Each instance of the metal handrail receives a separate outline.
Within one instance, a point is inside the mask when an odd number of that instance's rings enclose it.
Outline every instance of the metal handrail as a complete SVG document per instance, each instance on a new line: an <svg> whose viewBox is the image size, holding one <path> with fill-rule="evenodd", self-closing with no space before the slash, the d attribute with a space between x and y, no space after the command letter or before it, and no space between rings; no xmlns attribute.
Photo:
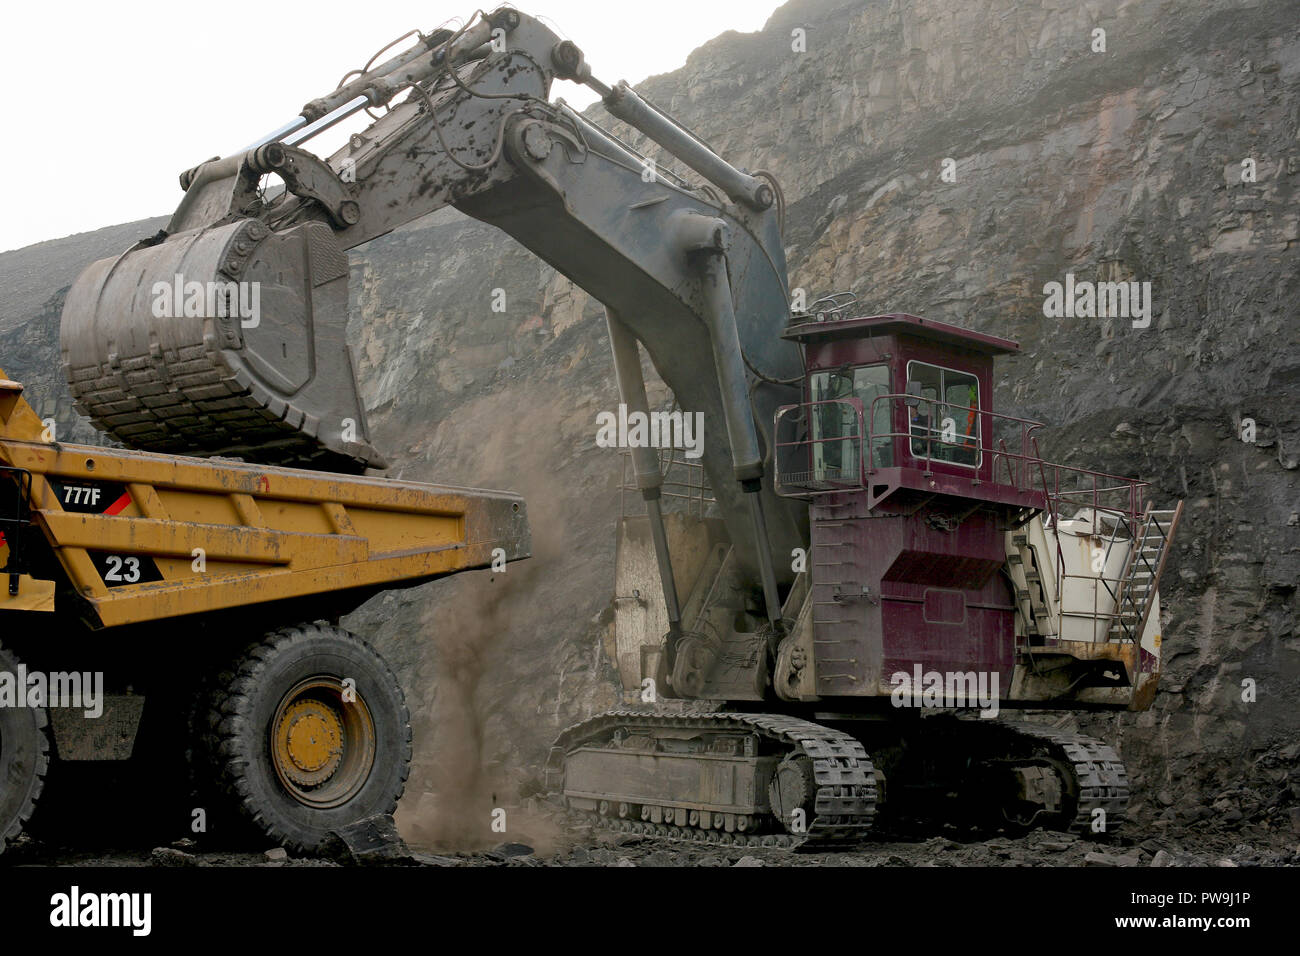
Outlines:
<svg viewBox="0 0 1300 956"><path fill-rule="evenodd" d="M861 400L854 397L780 406L774 414L774 482L776 491L781 494L783 489L796 489L802 494L811 496L846 492L863 489L865 485L863 474L863 438L864 430L863 407ZM792 441L780 441L782 422L788 412L795 411L804 416L804 422L809 425L813 419L813 407L830 405L846 406L853 413L853 433L813 438L810 426L806 436ZM847 466L842 462L839 468L841 474L836 477L815 477L810 454L815 446L848 441L853 443L855 449ZM781 468L783 456L789 454L789 449L805 449L810 458L808 470L795 472ZM832 485L814 489L813 482Z"/></svg>
<svg viewBox="0 0 1300 956"><path fill-rule="evenodd" d="M894 413L900 401L906 405L922 402L935 409L955 409L968 415L972 407L934 399L922 399L906 393L892 393L872 398L865 448L875 448L878 439L893 441L896 451L901 438L908 455L915 461L923 462L927 472L938 463L947 472L968 474L973 482L979 482L985 454L989 455L988 480L1000 484L999 469L1003 462L1008 485L1022 492L1041 493L1046 521L1053 527L1059 526L1065 503L1078 509L1091 505L1094 534L1102 514L1112 514L1124 521L1133 535L1140 522L1147 482L1083 468L1048 462L1042 456L1036 433L1045 423L977 408L976 413L978 426L973 435L961 435L956 443L938 440L938 444L970 448L973 437L978 451L976 467L937 459L930 452L936 442L932 423L926 423L926 456L917 455L911 443L918 434L909 426L907 431L894 430ZM1055 599L1059 607L1065 578L1065 557L1059 533L1055 549ZM1009 424L1020 431L1020 452L1009 451L1006 437L994 439L993 431L998 424ZM877 402L890 402L889 432L877 432L874 426ZM864 474L869 475L877 470L862 453ZM1062 487L1068 480L1085 486L1081 488ZM1123 500L1116 503L1114 496L1122 494Z"/></svg>
<svg viewBox="0 0 1300 956"><path fill-rule="evenodd" d="M694 513L703 518L709 506L716 504L716 498L712 495L707 476L704 472L702 463L677 457L678 448L658 449L662 481L660 492L661 498L685 500L687 514ZM620 514L624 517L630 516L627 501L628 492L640 492L633 473L629 480L629 465L632 453L630 449L623 449L621 454L622 472L620 482ZM685 472L685 478L673 478L675 470Z"/></svg>
<svg viewBox="0 0 1300 956"><path fill-rule="evenodd" d="M941 436L942 431L927 425L925 440L928 449L936 445L970 448L974 439L974 447L981 453L978 462L982 465L984 454L990 455L990 471L994 471L999 460L1007 460L1009 484L1021 490L1026 490L1023 464L1018 474L1010 468L1010 461L1025 462L1030 459L1028 443L1030 433L1036 428L1043 427L1043 423L994 412L980 408L975 410L977 428L973 435L960 435L957 441L949 442L933 437L937 430ZM926 462L927 466L935 463L978 471L980 465L970 466L934 458L932 454L918 455L912 450L910 442L920 436L910 428L904 431L877 432L874 427L877 403L891 402L891 416L900 401L905 405L924 403L969 414L972 406L932 399L923 399L907 393L889 393L872 398L870 420L873 424L869 434L873 443L877 438L908 439L907 452L914 460ZM981 420L986 417L996 422L1009 422L1021 427L1021 450L1018 455L1007 450L1005 439L999 439L997 447L983 441L985 429Z"/></svg>
<svg viewBox="0 0 1300 956"><path fill-rule="evenodd" d="M1041 422L979 408L976 413L980 426L973 435L961 435L955 443L936 438L932 426L926 425L926 449L943 444L970 449L974 438L981 466L964 465L935 458L933 454L916 455L910 442L919 436L910 428L906 431L894 430L892 411L898 402L916 402L918 397L904 393L892 393L873 397L868 410L856 396L781 406L776 412L778 466L782 449L850 440L857 446L856 456L862 477L851 483L824 489L806 489L809 494L833 493L865 485L865 477L878 471L867 452L888 439L898 451L898 438L906 441L907 454L930 470L936 464L970 475L973 481L979 482L984 454L989 456L989 480L1002 485L997 474L1000 463L1004 463L1008 486L1023 492L1038 492L1044 496L1044 510L1054 524L1061 519L1061 505L1069 503L1078 508L1091 504L1095 523L1101 513L1124 515L1135 527L1142 514L1141 490L1149 484L1140 480L1044 461L1035 432L1046 426ZM857 426L855 432L819 438L803 437L795 441L779 441L782 419L796 409L811 422L813 407L834 402L852 407ZM985 433L984 418L993 424L1008 423L1021 429L1020 452L1010 452L1005 438L996 439ZM892 402L889 431L875 430L876 407L879 402ZM931 406L970 413L970 406L930 399L920 399ZM1082 488L1062 488L1064 477L1088 485ZM1108 498L1122 492L1126 500L1119 506ZM777 479L780 484L781 468L777 468Z"/></svg>
<svg viewBox="0 0 1300 956"><path fill-rule="evenodd" d="M881 442L889 442L898 463L901 438L908 456L928 473L934 465L944 466L944 475L967 476L974 485L986 481L1014 489L1042 496L1044 524L1057 530L1055 537L1054 602L1060 609L1066 578L1094 577L1067 573L1064 547L1059 529L1063 519L1090 507L1091 534L1100 535L1106 515L1114 521L1106 554L1121 533L1127 533L1137 548L1145 510L1147 481L1046 461L1041 452L1037 433L1045 423L982 409L976 410L978 429L947 442L936 436L932 419L924 424L924 435L910 424L906 431L895 430L896 404L891 404L888 431L875 430L877 402L923 402L937 410L957 409L970 415L971 406L891 392L871 399L868 412L856 396L783 406L775 413L777 461L776 489L798 489L800 496L852 491L866 487L868 476L891 465L876 464L871 454ZM782 454L793 448L808 449L821 443L852 441L856 449L852 454L859 480L819 478L820 487L812 487L811 471L795 475L803 481L790 482L791 471L782 468ZM811 438L815 406L834 403L851 407L854 416L842 434ZM1116 620L1126 613L1122 573L1114 590L1103 572L1097 576L1116 602L1114 610L1103 613L1097 605L1100 593L1094 593L1094 618ZM978 449L975 467L934 457L932 451L936 444ZM781 426L794 411L802 416L800 437L794 441L780 441ZM1020 450L1012 453L1007 438L993 435L996 425L1008 423L1020 431ZM918 456L910 443L924 437L926 454ZM1145 560L1146 556L1136 556L1131 560Z"/></svg>
<svg viewBox="0 0 1300 956"><path fill-rule="evenodd" d="M1046 424L1034 420L978 409L977 417L990 419L994 423L1010 423L1021 428L1021 450L1018 454L1008 450L1005 438L999 439L997 448L985 441L982 428L973 436L960 436L960 438L977 437L980 453L993 456L989 473L995 473L996 460L1006 460L1009 485L1021 491L1039 491L1058 502L1071 501L1083 493L1091 496L1095 509L1127 513L1136 520L1141 513L1137 491L1149 483L1138 480L1087 469L1047 462L1042 457L1035 432ZM877 438L911 439L917 436L911 431L875 432L875 405L880 402L919 401L915 395L892 393L875 397L872 401L870 420L873 424L868 434L869 442L874 443ZM1128 504L1126 508L1103 507L1100 496L1121 491L1127 492ZM1080 490L1061 490L1061 477L1066 474L1090 481L1093 487ZM926 462L928 467L937 464L978 471L962 465L912 453L909 444L908 453L914 460ZM930 405L970 412L970 406L930 399L919 399ZM944 442L931 436L927 445L938 443L970 448L968 441ZM1031 469L1037 469L1039 479L1036 488L1029 476ZM868 475L877 469L867 467ZM1049 468L1053 480L1048 480ZM1012 461L1018 466L1012 469Z"/></svg>
<svg viewBox="0 0 1300 956"><path fill-rule="evenodd" d="M1113 581L1103 569L1097 575L1068 573L1061 521L1090 511L1089 525L1078 533L1107 536L1107 557L1122 534L1130 537L1133 549L1139 548L1149 482L1044 460L1037 432L1047 426L1034 420L976 409L978 428L945 442L933 424L943 410L952 409L971 415L971 406L899 393L876 396L865 409L856 396L783 406L776 411L776 487L779 494L793 492L800 497L862 490L873 473L910 461L928 475L938 466L946 476L967 477L973 486L985 482L1041 497L1044 525L1054 529L1054 543L1040 560L1056 565L1051 597L1057 616L1065 613L1062 607L1067 580L1085 578L1095 581L1092 612L1076 612L1100 622L1107 621L1108 631L1138 610L1124 586L1126 571ZM852 440L855 450L839 449L850 461L841 461L841 474L813 479L811 448L818 445ZM852 418L842 419L840 433L813 438L816 406L839 404L851 408ZM896 429L898 403L926 403L929 414L923 425L909 420L906 431ZM934 447L957 446L977 453L974 466L934 457ZM796 473L782 466L792 449L808 457L809 471ZM887 430L876 431L878 402L891 402ZM1018 452L1007 447L1011 436L994 434L1007 424L1021 433ZM797 440L781 441L782 427L794 422L799 430ZM892 451L891 464L880 462L874 453L885 442ZM1102 589L1115 601L1112 610L1101 611ZM1125 562L1125 570L1134 561L1149 562L1148 556L1135 554Z"/></svg>

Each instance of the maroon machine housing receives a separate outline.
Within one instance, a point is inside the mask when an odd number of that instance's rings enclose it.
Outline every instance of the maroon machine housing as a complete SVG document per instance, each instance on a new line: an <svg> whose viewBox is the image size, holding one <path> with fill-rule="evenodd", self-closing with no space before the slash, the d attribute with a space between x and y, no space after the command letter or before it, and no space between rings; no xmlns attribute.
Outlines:
<svg viewBox="0 0 1300 956"><path fill-rule="evenodd" d="M805 401L777 411L777 492L810 502L813 636L817 698L888 696L894 673L976 671L998 675L1002 689L1011 688L1018 654L1056 641L1040 633L1032 611L1027 615L1008 572L1008 535L1041 513L1049 526L1085 507L1140 527L1144 482L1043 462L1034 433L1042 424L993 412L993 356L1018 352L1014 341L904 314L822 320L798 315L783 336L805 347Z"/></svg>

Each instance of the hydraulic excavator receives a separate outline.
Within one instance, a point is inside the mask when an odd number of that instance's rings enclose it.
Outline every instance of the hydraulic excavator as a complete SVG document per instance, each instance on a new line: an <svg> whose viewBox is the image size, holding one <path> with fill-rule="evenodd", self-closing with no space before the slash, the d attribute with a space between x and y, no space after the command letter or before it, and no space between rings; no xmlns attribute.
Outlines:
<svg viewBox="0 0 1300 956"><path fill-rule="evenodd" d="M1005 720L1006 710L1141 710L1150 706L1160 676L1161 620L1157 589L1182 508L1156 509L1143 481L1049 463L1038 453L1038 424L993 410L993 359L1017 351L1014 341L907 314L859 315L849 294L793 303L782 238L785 199L772 173L738 168L630 85L597 80L577 45L510 7L425 35L378 65L387 48L287 124L236 153L202 163L180 175L184 196L167 226L117 257L92 264L68 292L61 329L65 372L78 408L108 436L133 449L356 474L385 464L371 441L346 339L348 250L446 205L503 230L604 305L620 404L651 417L640 354L642 347L684 411L702 414L709 506L693 515L674 508L656 448L630 449L645 514L622 519L616 573L617 662L629 706L563 731L546 762L546 783L572 810L614 830L726 844L831 846L859 841L879 807L954 809L1009 827L1046 826L1113 834L1125 820L1127 773L1110 745L1042 723ZM622 136L550 96L556 79L587 85L625 129ZM364 109L374 121L326 159L302 144Z"/></svg>

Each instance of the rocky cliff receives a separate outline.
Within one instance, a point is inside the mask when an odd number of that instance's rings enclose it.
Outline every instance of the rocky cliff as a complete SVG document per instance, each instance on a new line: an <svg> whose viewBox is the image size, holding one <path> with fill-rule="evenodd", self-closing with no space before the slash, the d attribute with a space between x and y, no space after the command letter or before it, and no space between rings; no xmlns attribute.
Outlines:
<svg viewBox="0 0 1300 956"><path fill-rule="evenodd" d="M1166 830L1226 826L1288 832L1300 801L1296 587L1300 577L1300 125L1300 23L1293 0L1087 0L792 0L757 34L726 33L694 52L681 70L648 80L641 89L739 166L773 171L785 188L791 284L815 294L851 289L865 312L907 311L1014 338L1024 351L1000 365L1000 411L1052 423L1045 451L1069 463L1151 480L1157 501L1187 500L1187 513L1165 580L1166 679L1150 713L1082 720L1119 743L1134 775L1138 818ZM513 806L534 789L553 732L618 700L607 642L619 463L615 452L595 447L595 414L617 402L599 307L509 239L448 211L377 240L353 256L351 330L376 440L404 477L517 489L528 495L538 557L493 578L485 572L383 596L356 614L351 625L373 636L404 678L421 746L402 822L409 832L449 841L485 829L491 806ZM22 307L0 320L0 365L28 383L43 411L74 427L57 367L57 324L62 292L80 266L123 245L118 234L75 237L0 256L0 278ZM1126 318L1047 318L1044 284L1074 279L1151 282L1150 324ZM493 311L493 289L505 289L505 311Z"/></svg>

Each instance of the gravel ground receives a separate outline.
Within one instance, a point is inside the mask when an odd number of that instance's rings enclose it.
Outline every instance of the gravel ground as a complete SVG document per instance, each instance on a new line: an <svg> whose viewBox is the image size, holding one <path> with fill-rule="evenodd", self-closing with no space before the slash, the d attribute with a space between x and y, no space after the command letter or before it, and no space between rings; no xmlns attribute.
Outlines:
<svg viewBox="0 0 1300 956"><path fill-rule="evenodd" d="M490 849L454 852L444 848L411 846L409 857L387 865L460 866L647 866L651 867L708 866L958 866L1090 866L1113 867L1210 866L1292 866L1300 864L1300 837L1259 827L1235 828L1207 824L1188 828L1155 825L1142 832L1099 840L1042 830L1018 836L999 834L979 839L957 838L957 834L906 837L882 832L853 852L800 853L777 849L704 846L594 831L587 827L565 827L560 836L547 839L548 849L536 849L522 838ZM258 867L339 866L337 861L312 858L294 858L278 848L260 852L209 851L186 839L167 846L78 850L48 846L25 836L3 856L3 866L177 866Z"/></svg>

